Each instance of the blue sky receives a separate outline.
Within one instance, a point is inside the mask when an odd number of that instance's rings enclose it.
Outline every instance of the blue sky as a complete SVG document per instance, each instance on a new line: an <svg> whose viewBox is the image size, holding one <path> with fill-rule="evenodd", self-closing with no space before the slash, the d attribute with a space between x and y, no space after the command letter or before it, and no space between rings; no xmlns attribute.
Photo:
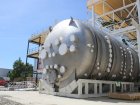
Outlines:
<svg viewBox="0 0 140 105"><path fill-rule="evenodd" d="M87 13L86 0L0 0L0 68L12 68L13 64L14 61L21 57L21 59L25 62L26 55L27 43L28 38L30 38L32 34L35 34L40 32L46 29L56 21L59 21L71 17L83 20L87 20L90 16ZM29 60L30 63L33 60Z"/></svg>

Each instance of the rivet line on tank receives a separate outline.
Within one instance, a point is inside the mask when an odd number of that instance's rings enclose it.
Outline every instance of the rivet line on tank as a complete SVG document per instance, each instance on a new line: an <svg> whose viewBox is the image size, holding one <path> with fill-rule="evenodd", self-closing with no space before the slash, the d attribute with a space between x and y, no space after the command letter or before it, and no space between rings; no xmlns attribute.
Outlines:
<svg viewBox="0 0 140 105"><path fill-rule="evenodd" d="M110 72L110 69L112 65L111 66L112 62L112 46L110 40L108 36L105 36L106 40L108 44L109 50L109 62L107 68L107 72Z"/></svg>

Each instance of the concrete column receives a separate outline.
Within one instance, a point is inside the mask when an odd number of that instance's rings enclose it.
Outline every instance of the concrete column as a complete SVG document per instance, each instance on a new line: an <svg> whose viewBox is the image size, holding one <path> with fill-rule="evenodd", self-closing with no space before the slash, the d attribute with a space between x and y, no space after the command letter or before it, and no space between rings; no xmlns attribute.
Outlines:
<svg viewBox="0 0 140 105"><path fill-rule="evenodd" d="M88 94L88 89L89 91L88 84L88 83L85 83L85 94Z"/></svg>
<svg viewBox="0 0 140 105"><path fill-rule="evenodd" d="M112 93L113 92L112 89L112 84L110 84L110 92Z"/></svg>
<svg viewBox="0 0 140 105"><path fill-rule="evenodd" d="M97 83L94 83L94 94L97 94Z"/></svg>
<svg viewBox="0 0 140 105"><path fill-rule="evenodd" d="M99 94L102 94L102 83L99 83Z"/></svg>
<svg viewBox="0 0 140 105"><path fill-rule="evenodd" d="M79 83L78 86L78 95L82 95L82 83Z"/></svg>

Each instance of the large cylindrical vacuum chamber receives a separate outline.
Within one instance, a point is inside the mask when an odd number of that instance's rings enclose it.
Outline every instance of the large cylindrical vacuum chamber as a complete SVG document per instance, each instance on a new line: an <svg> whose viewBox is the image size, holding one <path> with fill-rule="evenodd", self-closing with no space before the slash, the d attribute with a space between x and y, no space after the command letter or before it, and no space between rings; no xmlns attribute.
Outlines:
<svg viewBox="0 0 140 105"><path fill-rule="evenodd" d="M91 26L84 23L78 20L69 19L61 22L54 26L52 31L49 34L46 39L44 44L40 50L40 52L39 56L41 60L43 60L44 69L43 70L43 79L46 80L46 84L50 84L50 86L54 86L54 85L60 88L62 88L66 86L75 79L87 79L106 80L127 81L133 81L137 79L139 72L139 65L138 54L134 50L123 44L114 38L105 34L105 33L98 29L92 28Z"/></svg>

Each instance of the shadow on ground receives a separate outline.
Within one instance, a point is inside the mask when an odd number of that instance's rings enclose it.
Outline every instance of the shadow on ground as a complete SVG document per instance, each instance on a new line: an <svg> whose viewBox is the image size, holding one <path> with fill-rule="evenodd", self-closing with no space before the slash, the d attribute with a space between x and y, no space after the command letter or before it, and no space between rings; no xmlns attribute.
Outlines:
<svg viewBox="0 0 140 105"><path fill-rule="evenodd" d="M70 99L81 100L92 101L96 102L100 102L113 103L140 103L140 100L132 100L134 101L130 100L126 100L114 99L107 97L96 97L98 98L94 98L80 99L72 98ZM68 97L63 97L66 98L70 98ZM58 97L59 97L59 96L58 95Z"/></svg>
<svg viewBox="0 0 140 105"><path fill-rule="evenodd" d="M132 100L134 101L128 100L123 100L117 99L113 99L106 97L102 97L98 98L91 98L85 99L83 100L94 101L106 102L111 103L140 103L140 100Z"/></svg>

